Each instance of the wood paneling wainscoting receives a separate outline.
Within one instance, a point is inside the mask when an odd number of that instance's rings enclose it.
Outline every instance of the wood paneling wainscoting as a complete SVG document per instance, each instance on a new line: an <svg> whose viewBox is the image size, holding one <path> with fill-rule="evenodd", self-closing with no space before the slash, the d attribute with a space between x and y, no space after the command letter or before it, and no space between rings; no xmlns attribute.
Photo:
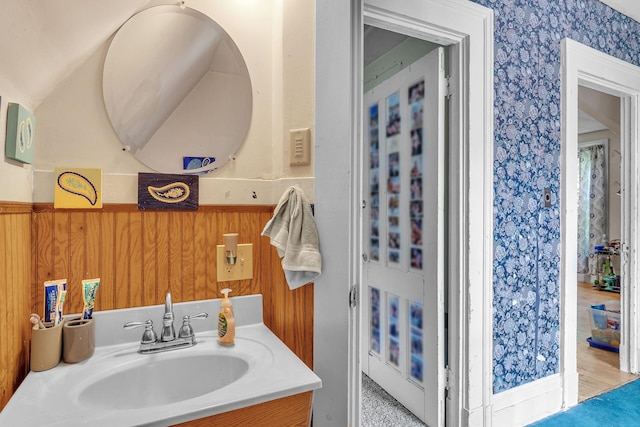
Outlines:
<svg viewBox="0 0 640 427"><path fill-rule="evenodd" d="M30 312L43 314L43 283L48 280L67 278L65 313L79 313L82 309L81 280L100 277L101 283L97 293L96 310L104 310L162 304L166 291L171 291L174 303L220 297L219 290L228 286L233 289L232 296L262 293L265 324L309 367L313 368L313 285L307 285L292 291L287 286L277 252L260 233L272 215L274 206L200 206L197 211L140 211L135 204L104 205L100 210L53 209L53 204L36 204L32 205L0 204L0 229L4 231L0 256L5 279L0 288L0 296L6 308L0 311L0 352L2 395L0 410L28 371L29 317ZM216 245L223 244L222 233L239 232L239 243L253 243L253 279L218 283L216 279Z"/></svg>
<svg viewBox="0 0 640 427"><path fill-rule="evenodd" d="M31 283L32 277L32 249L31 245L32 225L32 205L28 203L14 203L0 202L0 305L0 374L0 411L4 407L28 372L29 367L28 362L31 325L29 321L32 305Z"/></svg>

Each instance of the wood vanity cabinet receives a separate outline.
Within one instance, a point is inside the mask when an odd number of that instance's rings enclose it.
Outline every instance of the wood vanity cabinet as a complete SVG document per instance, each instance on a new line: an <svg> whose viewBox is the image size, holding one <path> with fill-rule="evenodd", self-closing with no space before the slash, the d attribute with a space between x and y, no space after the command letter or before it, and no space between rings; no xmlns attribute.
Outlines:
<svg viewBox="0 0 640 427"><path fill-rule="evenodd" d="M234 427L261 426L262 427L306 427L310 426L311 418L312 392L310 391L278 399L212 416L175 425L174 427L213 427L217 426Z"/></svg>

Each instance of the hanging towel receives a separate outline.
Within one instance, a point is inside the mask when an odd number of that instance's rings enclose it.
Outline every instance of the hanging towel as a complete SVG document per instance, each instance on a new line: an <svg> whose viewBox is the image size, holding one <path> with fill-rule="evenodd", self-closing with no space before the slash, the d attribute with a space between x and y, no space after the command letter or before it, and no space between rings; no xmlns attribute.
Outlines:
<svg viewBox="0 0 640 427"><path fill-rule="evenodd" d="M277 248L278 254L282 260L282 265L289 288L293 290L301 286L312 282L321 275L321 257L317 230L314 219L311 206L306 196L300 187L296 185L287 189L282 196L274 212L273 216L266 225L261 235L269 237L271 245Z"/></svg>

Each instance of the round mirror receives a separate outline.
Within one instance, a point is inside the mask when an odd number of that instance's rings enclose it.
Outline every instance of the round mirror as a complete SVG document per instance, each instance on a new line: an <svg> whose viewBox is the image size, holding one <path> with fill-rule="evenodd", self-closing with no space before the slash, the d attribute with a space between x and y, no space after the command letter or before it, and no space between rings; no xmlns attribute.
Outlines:
<svg viewBox="0 0 640 427"><path fill-rule="evenodd" d="M132 17L116 32L106 55L103 78L103 96L109 119L121 142L136 158L153 170L164 173L205 173L218 169L234 155L244 140L250 126L252 111L252 91L249 73L240 51L227 33L209 17L193 9L170 5L148 8Z"/></svg>

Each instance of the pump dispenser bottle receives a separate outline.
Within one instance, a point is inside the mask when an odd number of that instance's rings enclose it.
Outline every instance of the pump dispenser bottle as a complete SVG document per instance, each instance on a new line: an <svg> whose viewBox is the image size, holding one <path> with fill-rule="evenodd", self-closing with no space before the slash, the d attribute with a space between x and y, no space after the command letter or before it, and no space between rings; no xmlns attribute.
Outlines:
<svg viewBox="0 0 640 427"><path fill-rule="evenodd" d="M221 307L218 319L218 341L221 345L230 346L234 344L235 332L235 323L232 305L228 295L231 291L229 288L221 289L221 293L225 295L221 302Z"/></svg>

